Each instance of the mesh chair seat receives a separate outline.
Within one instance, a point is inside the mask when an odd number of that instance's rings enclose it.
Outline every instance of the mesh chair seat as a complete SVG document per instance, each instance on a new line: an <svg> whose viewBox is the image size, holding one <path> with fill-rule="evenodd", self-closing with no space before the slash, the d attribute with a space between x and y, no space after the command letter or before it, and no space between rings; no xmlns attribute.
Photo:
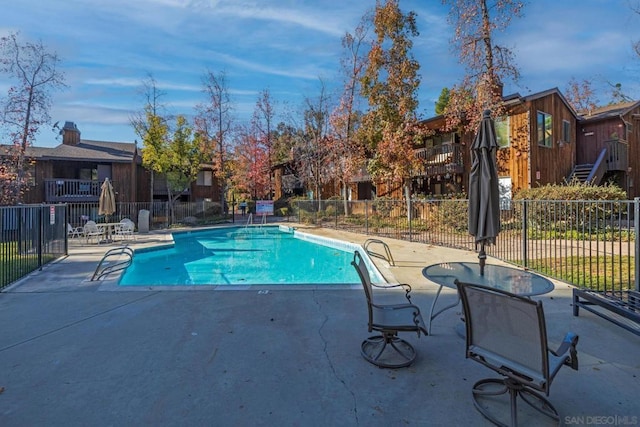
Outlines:
<svg viewBox="0 0 640 427"><path fill-rule="evenodd" d="M560 419L557 411L546 397L549 393L552 381L564 364L578 370L576 346L579 338L573 333L567 333L561 346L555 351L548 349L545 318L542 303L493 288L456 281L465 316L466 334L466 357L482 364L500 374L502 379L484 379L475 383L472 390L475 408L484 416L496 425L509 425L501 421L499 417L490 411L487 401L503 394L508 394L510 410L510 425L516 426L518 417L517 398L521 398L525 403L556 421Z"/></svg>
<svg viewBox="0 0 640 427"><path fill-rule="evenodd" d="M416 332L419 337L421 333L427 334L427 329L418 307L411 303L410 294L411 286L404 284L385 286L385 288L401 288L405 290L405 296L408 302L399 304L377 304L373 302L373 286L365 263L359 252L355 251L352 263L360 278L365 292L369 316L368 325L369 332L379 332L379 334L369 337L361 343L361 354L368 361L377 366L387 368L397 368L409 366L415 361L417 355L415 350L409 342L397 336L399 332Z"/></svg>

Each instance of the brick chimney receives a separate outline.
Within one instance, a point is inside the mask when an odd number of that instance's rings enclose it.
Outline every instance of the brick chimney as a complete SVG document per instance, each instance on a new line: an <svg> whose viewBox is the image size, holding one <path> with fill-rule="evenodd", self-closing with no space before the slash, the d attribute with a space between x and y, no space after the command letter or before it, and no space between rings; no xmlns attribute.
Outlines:
<svg viewBox="0 0 640 427"><path fill-rule="evenodd" d="M63 144L68 145L78 145L80 141L80 132L74 122L66 121L60 133L63 137Z"/></svg>

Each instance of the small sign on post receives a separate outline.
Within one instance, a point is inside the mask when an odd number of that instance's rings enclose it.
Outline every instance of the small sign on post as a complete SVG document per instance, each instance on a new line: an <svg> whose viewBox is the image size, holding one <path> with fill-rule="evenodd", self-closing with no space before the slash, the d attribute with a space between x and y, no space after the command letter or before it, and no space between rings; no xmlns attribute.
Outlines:
<svg viewBox="0 0 640 427"><path fill-rule="evenodd" d="M259 200L257 201L256 202L256 215L273 215L274 213L274 202L271 200Z"/></svg>
<svg viewBox="0 0 640 427"><path fill-rule="evenodd" d="M51 205L53 206L50 206L50 225L54 225L55 223L55 206Z"/></svg>

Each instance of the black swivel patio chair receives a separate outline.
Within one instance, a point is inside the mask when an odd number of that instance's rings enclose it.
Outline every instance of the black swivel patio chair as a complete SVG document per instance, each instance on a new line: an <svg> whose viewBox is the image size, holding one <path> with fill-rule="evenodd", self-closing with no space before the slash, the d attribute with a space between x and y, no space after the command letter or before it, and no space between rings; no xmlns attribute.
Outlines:
<svg viewBox="0 0 640 427"><path fill-rule="evenodd" d="M411 289L410 285L404 284L397 284L381 286L372 284L368 270L363 258L358 251L355 251L352 263L360 277L366 296L368 311L368 328L369 332L377 331L381 334L372 336L363 341L361 345L361 354L368 361L377 366L385 368L397 368L409 366L416 359L416 352L412 345L405 340L398 337L398 332L416 332L419 337L421 333L427 334L427 330L419 309L416 305L412 304L410 295ZM401 287L404 291L408 303L386 305L374 303L373 287L388 289Z"/></svg>
<svg viewBox="0 0 640 427"><path fill-rule="evenodd" d="M577 348L578 336L570 332L556 351L548 349L546 326L542 302L533 300L507 292L479 285L456 281L464 312L466 329L466 357L484 365L501 375L500 379L483 379L475 383L472 390L474 405L481 414L496 425L503 426L509 425L495 416L498 396L509 395L510 419L510 426L517 426L518 413L517 402L519 397L526 403L538 411L559 422L558 412L547 399L552 381L564 364L578 370ZM495 411L490 411L488 407L493 407Z"/></svg>

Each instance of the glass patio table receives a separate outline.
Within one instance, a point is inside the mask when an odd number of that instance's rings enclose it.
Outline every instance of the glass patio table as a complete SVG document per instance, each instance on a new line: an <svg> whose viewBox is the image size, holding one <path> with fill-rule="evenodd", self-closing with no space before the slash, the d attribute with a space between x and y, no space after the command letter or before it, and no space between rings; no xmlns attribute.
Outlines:
<svg viewBox="0 0 640 427"><path fill-rule="evenodd" d="M460 301L459 295L454 303L446 306L438 311L434 312L439 295L444 287L456 289L455 280L462 282L472 283L506 291L518 295L528 297L546 294L554 289L553 283L548 279L538 274L518 268L492 264L485 264L484 275L480 275L480 263L468 262L449 262L430 265L424 268L422 272L424 277L439 285L438 290L431 307L428 324L428 332L431 333L431 326L432 320L445 311L458 305Z"/></svg>

